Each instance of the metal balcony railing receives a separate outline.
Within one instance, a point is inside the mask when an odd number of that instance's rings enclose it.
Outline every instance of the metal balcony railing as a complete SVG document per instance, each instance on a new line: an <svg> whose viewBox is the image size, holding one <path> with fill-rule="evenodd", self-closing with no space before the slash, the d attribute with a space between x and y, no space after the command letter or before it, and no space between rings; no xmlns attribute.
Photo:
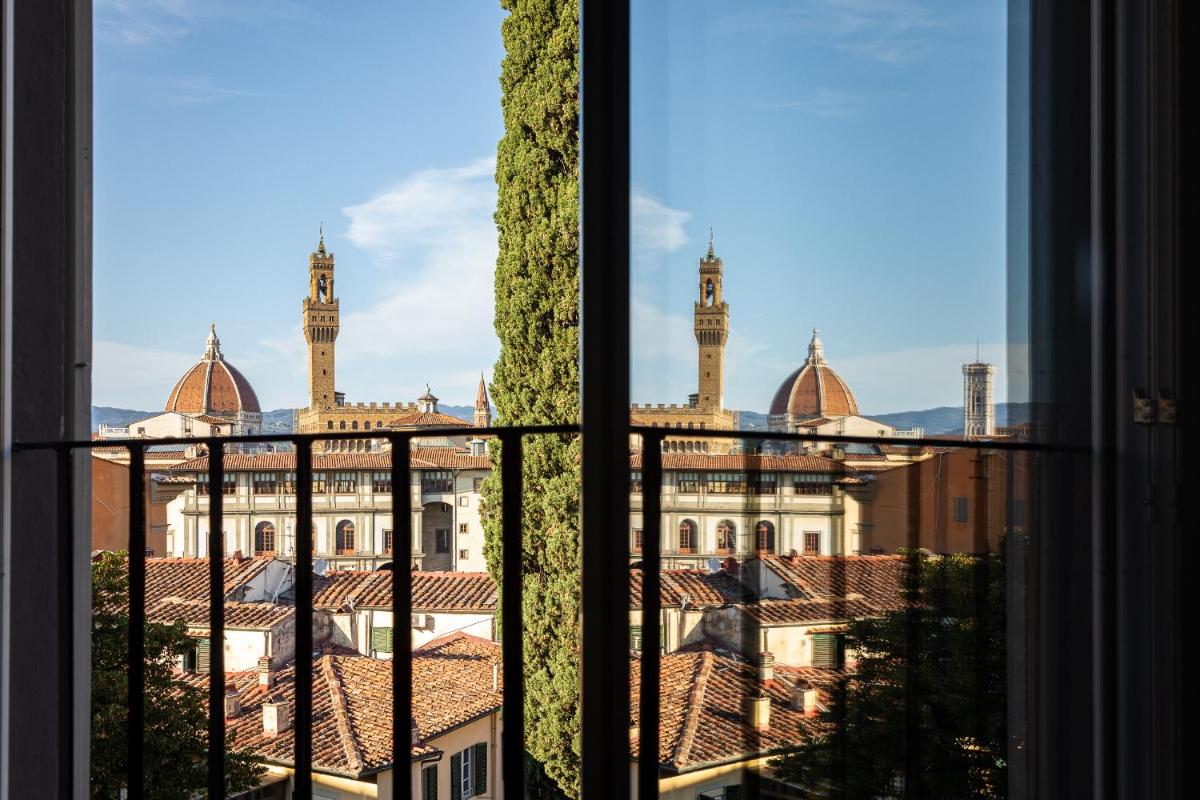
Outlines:
<svg viewBox="0 0 1200 800"><path fill-rule="evenodd" d="M302 657L313 652L313 611L312 482L314 442L363 438L358 431L307 434L263 434L254 436L49 442L14 444L14 451L52 450L57 453L59 498L71 498L73 451L116 446L128 448L130 455L129 605L127 759L130 800L142 797L144 702L144 663L146 608L146 547L145 482L132 477L145 474L145 449L156 444L204 444L209 450L208 485L223 485L226 445L290 442L296 450L296 487L310 487L296 494L295 610L296 616L294 797L312 797L312 659ZM525 797L523 637L510 634L522 630L522 571L522 442L524 436L582 434L579 424L475 428L474 433L496 437L503 446L501 458L503 580L500 588L504 637L502 651L504 730L501 752L506 796ZM660 727L659 686L660 681L663 445L677 430L631 426L630 432L642 436L642 547L640 552L643 580L639 743L641 753L657 753ZM410 800L412 788L405 766L411 747L411 688L411 660L394 657L392 674L393 708L394 799ZM208 715L208 797L224 797L226 732L223 707L225 676L223 647L211 649ZM396 503L396 487L410 495L410 443L416 433L378 431L371 434L390 443L393 552L412 553L412 518L407 503ZM213 642L224 637L224 548L221 534L226 494L209 493L209 629ZM686 435L692 438L876 444L892 442L885 438L727 431L691 430ZM962 441L904 438L902 444L1003 451L1064 450L1028 441ZM393 570L392 610L396 620L411 616L411 575L408 569ZM657 758L641 758L637 768L638 797L657 797L660 774ZM630 631L617 628L607 633L608 647L627 649ZM460 429L420 431L420 437L461 434ZM71 594L70 572L59 575L59 591ZM68 512L59 535L68 543L73 534ZM585 648L582 658L585 671L595 654ZM611 681L628 681L628 673L609 677ZM604 534L618 548L624 539Z"/></svg>

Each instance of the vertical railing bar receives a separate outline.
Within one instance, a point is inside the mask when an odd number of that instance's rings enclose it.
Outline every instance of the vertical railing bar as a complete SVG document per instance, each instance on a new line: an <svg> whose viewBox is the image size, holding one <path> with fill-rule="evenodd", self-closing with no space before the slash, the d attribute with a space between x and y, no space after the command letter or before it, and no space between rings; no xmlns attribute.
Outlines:
<svg viewBox="0 0 1200 800"><path fill-rule="evenodd" d="M312 654L313 646L312 625L313 579L312 550L313 544L312 513L312 443L306 439L297 439L295 443L296 451L296 498L297 520L295 566L296 658L294 664L295 711L294 734L294 798L308 800L312 797Z"/></svg>
<svg viewBox="0 0 1200 800"><path fill-rule="evenodd" d="M141 445L130 445L129 450L129 544L128 575L129 583L128 674L127 787L130 800L143 797L144 763L144 734L145 712L144 689L146 599L146 576L145 549L146 545L144 483L144 451Z"/></svg>
<svg viewBox="0 0 1200 800"><path fill-rule="evenodd" d="M209 454L208 471L209 499L209 659L208 770L208 797L225 797L225 773L224 766L225 744L224 697L225 681L224 656L224 602L225 590L224 559L225 555L223 505L225 476L224 461L224 446L219 440L209 440L208 445Z"/></svg>
<svg viewBox="0 0 1200 800"><path fill-rule="evenodd" d="M393 800L412 800L412 784L408 776L412 744L412 651L408 622L412 608L411 596L412 520L410 437L406 435L389 436L392 449L391 472L392 532L392 587L393 633L392 661L393 727L392 743L394 767Z"/></svg>
<svg viewBox="0 0 1200 800"><path fill-rule="evenodd" d="M641 622L642 628L641 672L639 706L639 750L637 783L639 800L658 796L660 705L661 573L662 532L661 528L662 470L662 436L656 433L643 436L643 456L642 487L643 500L642 585L643 589Z"/></svg>
<svg viewBox="0 0 1200 800"><path fill-rule="evenodd" d="M525 799L524 696L522 610L523 594L523 456L521 434L501 433L502 540L502 584L501 589L502 611L503 717L502 761L506 797Z"/></svg>
<svg viewBox="0 0 1200 800"><path fill-rule="evenodd" d="M920 740L920 701L916 691L918 675L920 609L918 608L921 564L921 462L909 467L907 494L907 524L908 565L904 575L906 625L904 693L905 698L904 777L903 798L915 798L922 797ZM935 509L942 504L944 497L935 475L933 501ZM843 755L842 763L843 787L846 765Z"/></svg>
<svg viewBox="0 0 1200 800"><path fill-rule="evenodd" d="M59 554L58 599L60 610L73 609L75 596L73 568L74 532L73 504L74 486L74 450L68 446L57 449L58 545ZM59 790L62 797L73 797L75 752L74 748L73 703L59 702L59 744L62 749L59 760ZM75 650L72 626L65 624L59 626L58 646L59 698L72 698L74 691Z"/></svg>

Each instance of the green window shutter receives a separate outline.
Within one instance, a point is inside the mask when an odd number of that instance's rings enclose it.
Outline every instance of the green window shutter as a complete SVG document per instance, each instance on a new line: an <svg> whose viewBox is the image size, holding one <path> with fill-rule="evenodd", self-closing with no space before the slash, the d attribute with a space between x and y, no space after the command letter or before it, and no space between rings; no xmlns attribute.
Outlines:
<svg viewBox="0 0 1200 800"><path fill-rule="evenodd" d="M422 800L437 800L437 791L438 787L437 774L437 766L436 764L424 769L422 773L424 778L423 785L423 795Z"/></svg>
<svg viewBox="0 0 1200 800"><path fill-rule="evenodd" d="M839 637L835 634L812 634L812 667L835 668L839 666L840 657Z"/></svg>
<svg viewBox="0 0 1200 800"><path fill-rule="evenodd" d="M373 627L371 630L371 648L378 652L392 653L393 648L393 629L384 627Z"/></svg>
<svg viewBox="0 0 1200 800"><path fill-rule="evenodd" d="M196 646L196 658L197 672L201 673L205 673L209 672L211 663L210 658L210 639L199 639Z"/></svg>
<svg viewBox="0 0 1200 800"><path fill-rule="evenodd" d="M461 754L457 753L451 756L450 769L450 800L461 800Z"/></svg>
<svg viewBox="0 0 1200 800"><path fill-rule="evenodd" d="M630 625L630 632L631 641L630 645L631 649L638 652L642 650L642 625Z"/></svg>
<svg viewBox="0 0 1200 800"><path fill-rule="evenodd" d="M476 795L481 795L487 792L487 756L488 746L486 742L474 745L473 765L474 773L474 789Z"/></svg>

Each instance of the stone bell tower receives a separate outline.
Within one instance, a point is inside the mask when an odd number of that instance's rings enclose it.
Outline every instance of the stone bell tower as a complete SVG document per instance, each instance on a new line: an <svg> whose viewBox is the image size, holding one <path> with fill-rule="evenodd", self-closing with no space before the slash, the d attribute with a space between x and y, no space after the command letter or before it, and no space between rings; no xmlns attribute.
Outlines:
<svg viewBox="0 0 1200 800"><path fill-rule="evenodd" d="M322 229L317 250L309 255L309 294L302 302L302 324L308 348L309 409L331 408L335 403L335 344L340 325L338 301L334 294L334 255L326 250Z"/></svg>
<svg viewBox="0 0 1200 800"><path fill-rule="evenodd" d="M694 330L698 346L698 387L697 406L702 409L718 411L723 410L724 372L724 349L727 341L729 328L729 306L723 299L723 261L714 255L711 230L707 255L699 261L699 298L694 307Z"/></svg>
<svg viewBox="0 0 1200 800"><path fill-rule="evenodd" d="M976 363L964 364L962 368L964 379L964 435L969 438L991 436L995 435L995 416L993 390L995 369L993 365L980 362L977 355Z"/></svg>

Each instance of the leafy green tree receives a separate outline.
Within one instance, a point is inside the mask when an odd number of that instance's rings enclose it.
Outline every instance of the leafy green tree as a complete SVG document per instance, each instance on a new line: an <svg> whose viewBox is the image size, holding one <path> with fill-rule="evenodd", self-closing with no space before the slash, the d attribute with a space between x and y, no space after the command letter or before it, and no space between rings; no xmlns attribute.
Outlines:
<svg viewBox="0 0 1200 800"><path fill-rule="evenodd" d="M182 621L171 625L149 622L145 627L145 675L144 796L150 800L178 800L203 795L207 777L207 690L179 681L174 670L178 658L194 646ZM100 800L117 800L126 786L126 726L128 703L127 669L129 620L128 571L126 553L105 553L92 563L93 601L92 657L91 796ZM266 770L245 753L234 749L232 740L226 742L226 795L253 788Z"/></svg>
<svg viewBox="0 0 1200 800"><path fill-rule="evenodd" d="M835 688L829 709L801 729L799 746L772 762L778 776L802 787L808 797L865 799L906 795L927 798L1003 797L1006 792L1006 708L1005 561L1002 555L926 557L913 553L905 581L906 609L851 623L845 638L846 651L858 653L856 668ZM913 782L905 787L905 774Z"/></svg>
<svg viewBox="0 0 1200 800"><path fill-rule="evenodd" d="M579 271L578 0L500 0L509 14L501 27L506 52L500 75L505 133L498 145L496 171L499 251L495 275L495 326L501 346L491 389L500 425L577 422L579 410ZM569 796L579 795L580 737L579 681L580 631L580 442L576 436L536 436L524 440L524 641L526 672L526 742L529 755L537 762L530 773L550 779L531 783L531 791L542 797L556 794L555 785ZM487 567L497 582L501 582L500 488L498 468L483 486ZM491 451L496 466L504 454L497 448Z"/></svg>

